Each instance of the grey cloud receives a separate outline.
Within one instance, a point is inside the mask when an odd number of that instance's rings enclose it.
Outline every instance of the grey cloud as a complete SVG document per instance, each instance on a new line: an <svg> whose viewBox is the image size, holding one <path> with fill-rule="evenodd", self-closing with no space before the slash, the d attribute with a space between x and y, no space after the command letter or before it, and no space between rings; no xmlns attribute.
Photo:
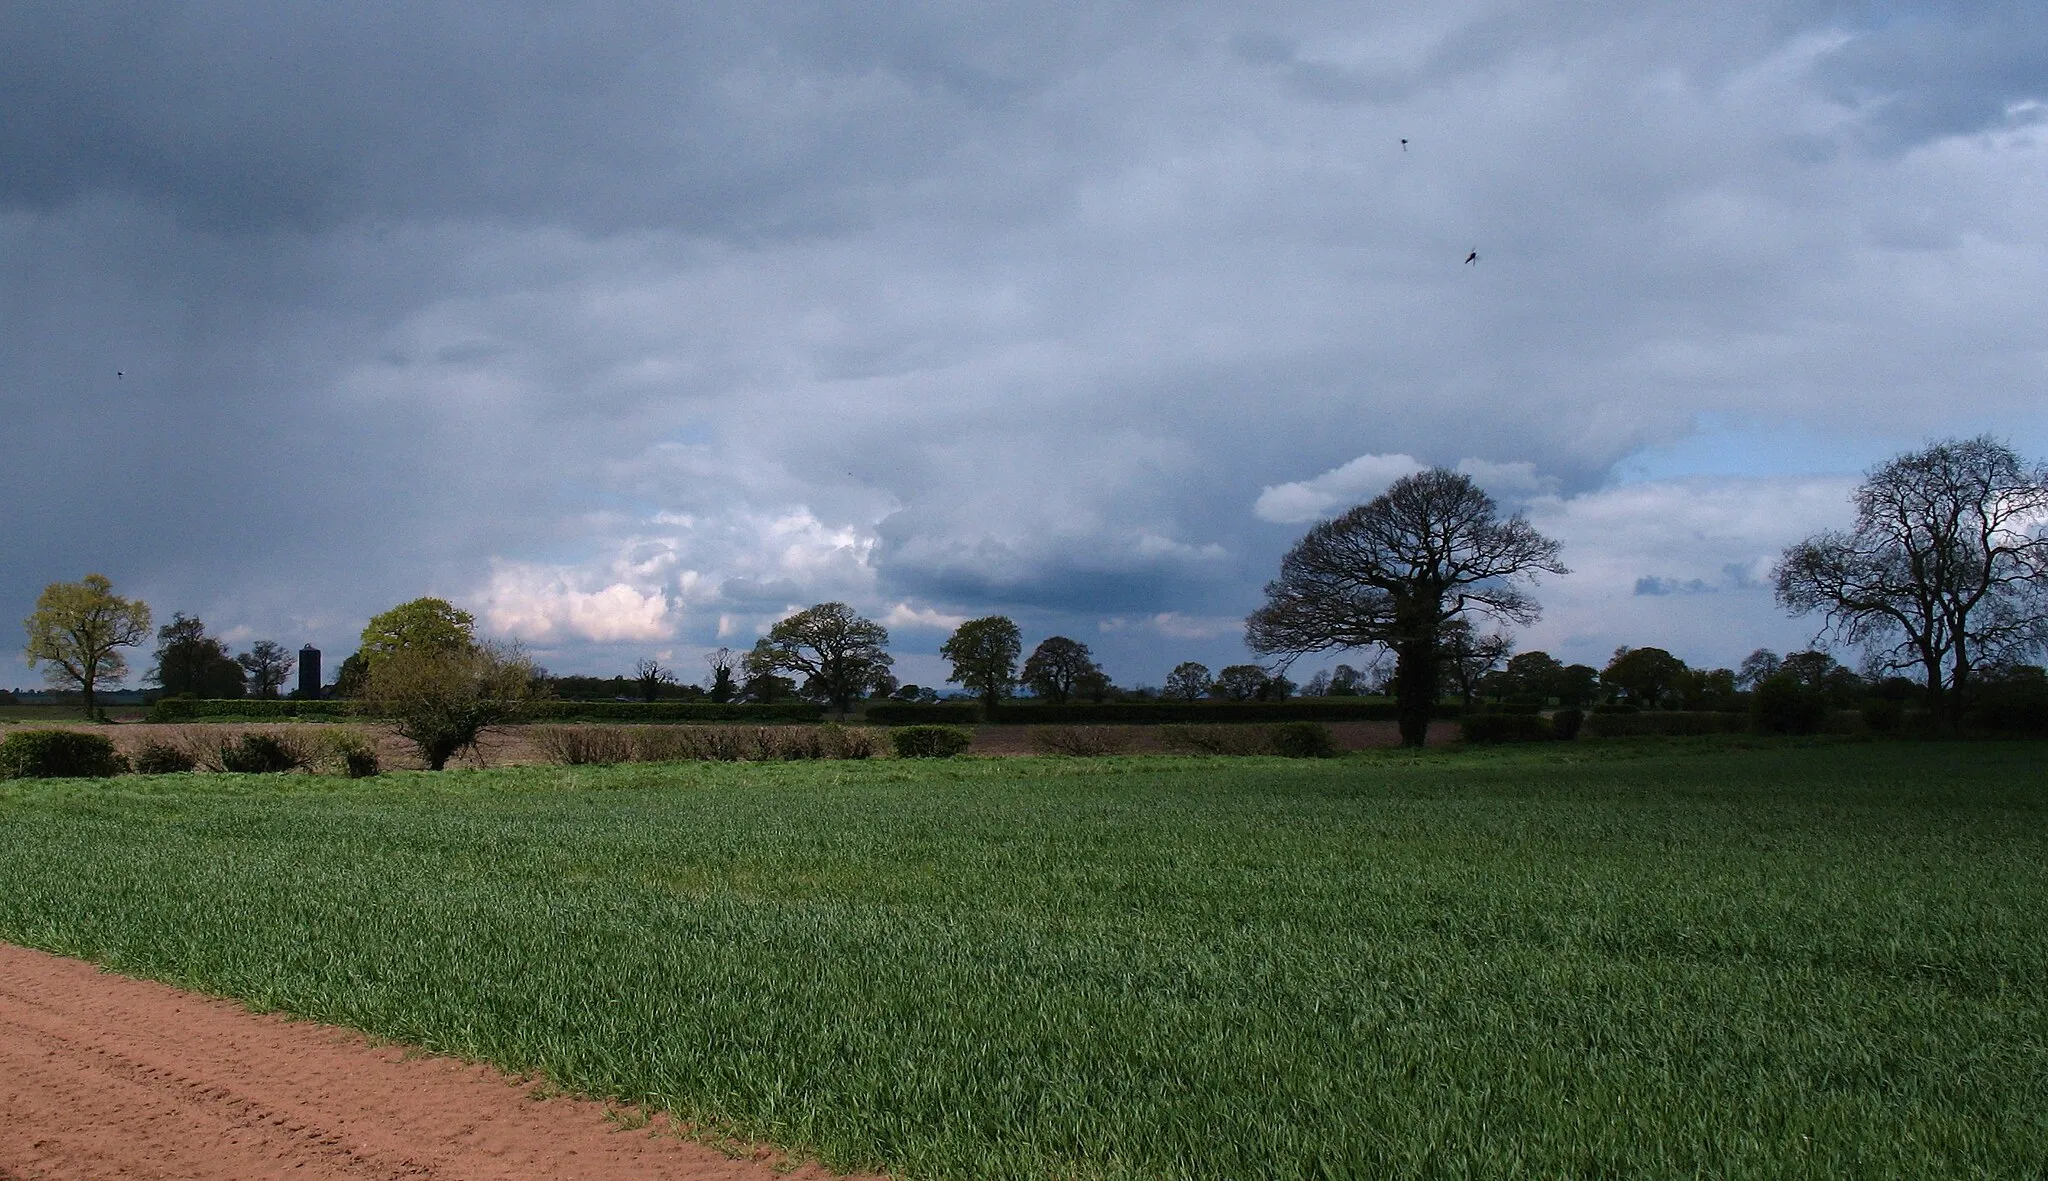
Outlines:
<svg viewBox="0 0 2048 1181"><path fill-rule="evenodd" d="M1092 49L1088 20L977 20L931 12L853 13L825 3L763 9L755 5L517 4L489 10L438 2L365 11L318 4L57 4L25 0L0 17L0 97L10 116L0 127L0 202L48 211L92 193L120 193L173 211L188 224L214 230L323 229L349 220L478 217L573 224L600 231L651 225L738 236L842 230L866 218L864 190L925 174L974 128L971 112L1000 108Z"/></svg>
<svg viewBox="0 0 2048 1181"><path fill-rule="evenodd" d="M1656 576L1642 576L1635 581L1633 593L1639 596L1661 596L1679 594L1696 594L1713 593L1717 588L1701 579L1681 580Z"/></svg>
<svg viewBox="0 0 2048 1181"><path fill-rule="evenodd" d="M2048 40L2048 10L2030 2L1889 4L1821 62L1818 76L1838 97L1870 111L1870 131L1888 147L1913 146L1941 136L1971 133L2009 125L2012 106L2048 98L2048 75L2044 75L2042 51Z"/></svg>
<svg viewBox="0 0 2048 1181"><path fill-rule="evenodd" d="M1702 411L1761 425L1879 423L1885 438L2039 424L2044 207L2031 140L1938 140L1926 154L1867 151L1897 126L1965 127L1969 118L1909 116L1917 99L1982 112L2044 41L2031 16L2008 18L2002 49L1960 8L1930 50L1817 1L1768 5L1170 6L414 6L368 14L309 5L66 5L30 1L0 9L0 405L13 438L91 440L83 449L17 445L0 475L9 503L34 505L0 554L0 597L24 603L44 581L98 568L176 608L339 644L373 611L416 593L483 594L503 562L508 618L545 621L565 669L621 650L562 641L579 618L650 635L672 601L678 644L819 597L958 615L1007 608L1074 635L1115 617L1240 618L1305 523L1254 516L1261 489L1310 481L1365 454L1532 465L1569 501L1635 448L1684 436ZM1582 595L1554 645L1634 643L1681 610L1701 636L1759 626L1769 598L1722 569L1770 548L1728 543L1692 564L1678 535L1580 570L1613 594ZM1104 651L1156 680L1174 655L1232 663L1236 638L1212 627L1104 632ZM1572 543L1667 528L1673 502L1619 495ZM1722 595L1631 595L1644 570L1723 587Z"/></svg>

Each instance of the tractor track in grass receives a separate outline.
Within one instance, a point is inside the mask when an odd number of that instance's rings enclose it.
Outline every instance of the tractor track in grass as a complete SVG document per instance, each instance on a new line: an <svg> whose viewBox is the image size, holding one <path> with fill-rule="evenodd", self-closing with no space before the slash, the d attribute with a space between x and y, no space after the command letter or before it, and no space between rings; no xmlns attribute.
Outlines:
<svg viewBox="0 0 2048 1181"><path fill-rule="evenodd" d="M679 1179L686 1181L816 1181L833 1176L812 1166L779 1174L770 1155L736 1160L709 1146L667 1134L661 1120L630 1131L599 1102L556 1096L487 1067L371 1043L353 1030L253 1013L231 1002L105 972L91 964L0 943L0 1181L55 1178L314 1179Z"/></svg>

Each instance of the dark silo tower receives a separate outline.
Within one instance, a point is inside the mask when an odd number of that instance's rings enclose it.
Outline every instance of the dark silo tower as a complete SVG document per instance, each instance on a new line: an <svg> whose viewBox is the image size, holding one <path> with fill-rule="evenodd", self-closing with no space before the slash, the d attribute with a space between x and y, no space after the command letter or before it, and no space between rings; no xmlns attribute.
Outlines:
<svg viewBox="0 0 2048 1181"><path fill-rule="evenodd" d="M322 695L321 651L309 644L300 649L298 656L299 685L296 696L305 699L319 699Z"/></svg>

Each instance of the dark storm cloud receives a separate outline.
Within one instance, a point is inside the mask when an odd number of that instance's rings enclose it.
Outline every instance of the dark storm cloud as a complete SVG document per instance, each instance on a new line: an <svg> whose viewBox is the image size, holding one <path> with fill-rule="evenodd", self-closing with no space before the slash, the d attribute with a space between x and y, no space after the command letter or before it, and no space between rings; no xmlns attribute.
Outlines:
<svg viewBox="0 0 2048 1181"><path fill-rule="evenodd" d="M320 229L353 219L495 218L610 231L644 225L734 235L829 232L861 221L869 186L896 184L933 168L982 114L1034 89L1073 55L1090 53L1089 22L1047 7L1038 19L970 16L898 6L883 14L837 5L506 4L486 10L451 2L369 7L300 3L82 5L24 1L0 15L0 158L0 200L46 210L97 192L130 195L208 230Z"/></svg>

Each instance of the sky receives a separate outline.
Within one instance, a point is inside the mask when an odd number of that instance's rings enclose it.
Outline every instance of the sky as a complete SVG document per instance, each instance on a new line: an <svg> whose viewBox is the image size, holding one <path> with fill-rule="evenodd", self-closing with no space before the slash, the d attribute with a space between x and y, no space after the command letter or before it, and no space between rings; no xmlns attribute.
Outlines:
<svg viewBox="0 0 2048 1181"><path fill-rule="evenodd" d="M258 638L321 647L335 668L371 614L423 594L449 598L559 672L619 674L651 655L697 678L707 649L745 646L790 610L837 599L888 625L902 680L940 683L939 644L962 619L996 613L1088 644L1119 684L1158 684L1176 662L1243 663L1242 621L1303 531L1423 466L1457 467L1561 544L1570 574L1544 578L1517 646L1600 665L1618 645L1665 647L1698 667L1807 646L1816 628L1773 605L1768 572L1788 543L1848 522L1860 472L1933 439L1989 432L2040 458L2048 441L2048 8L2028 3L1064 3L374 4L9 0L0 17L0 600L25 617L43 585L100 572L157 612L196 615L238 650Z"/></svg>

